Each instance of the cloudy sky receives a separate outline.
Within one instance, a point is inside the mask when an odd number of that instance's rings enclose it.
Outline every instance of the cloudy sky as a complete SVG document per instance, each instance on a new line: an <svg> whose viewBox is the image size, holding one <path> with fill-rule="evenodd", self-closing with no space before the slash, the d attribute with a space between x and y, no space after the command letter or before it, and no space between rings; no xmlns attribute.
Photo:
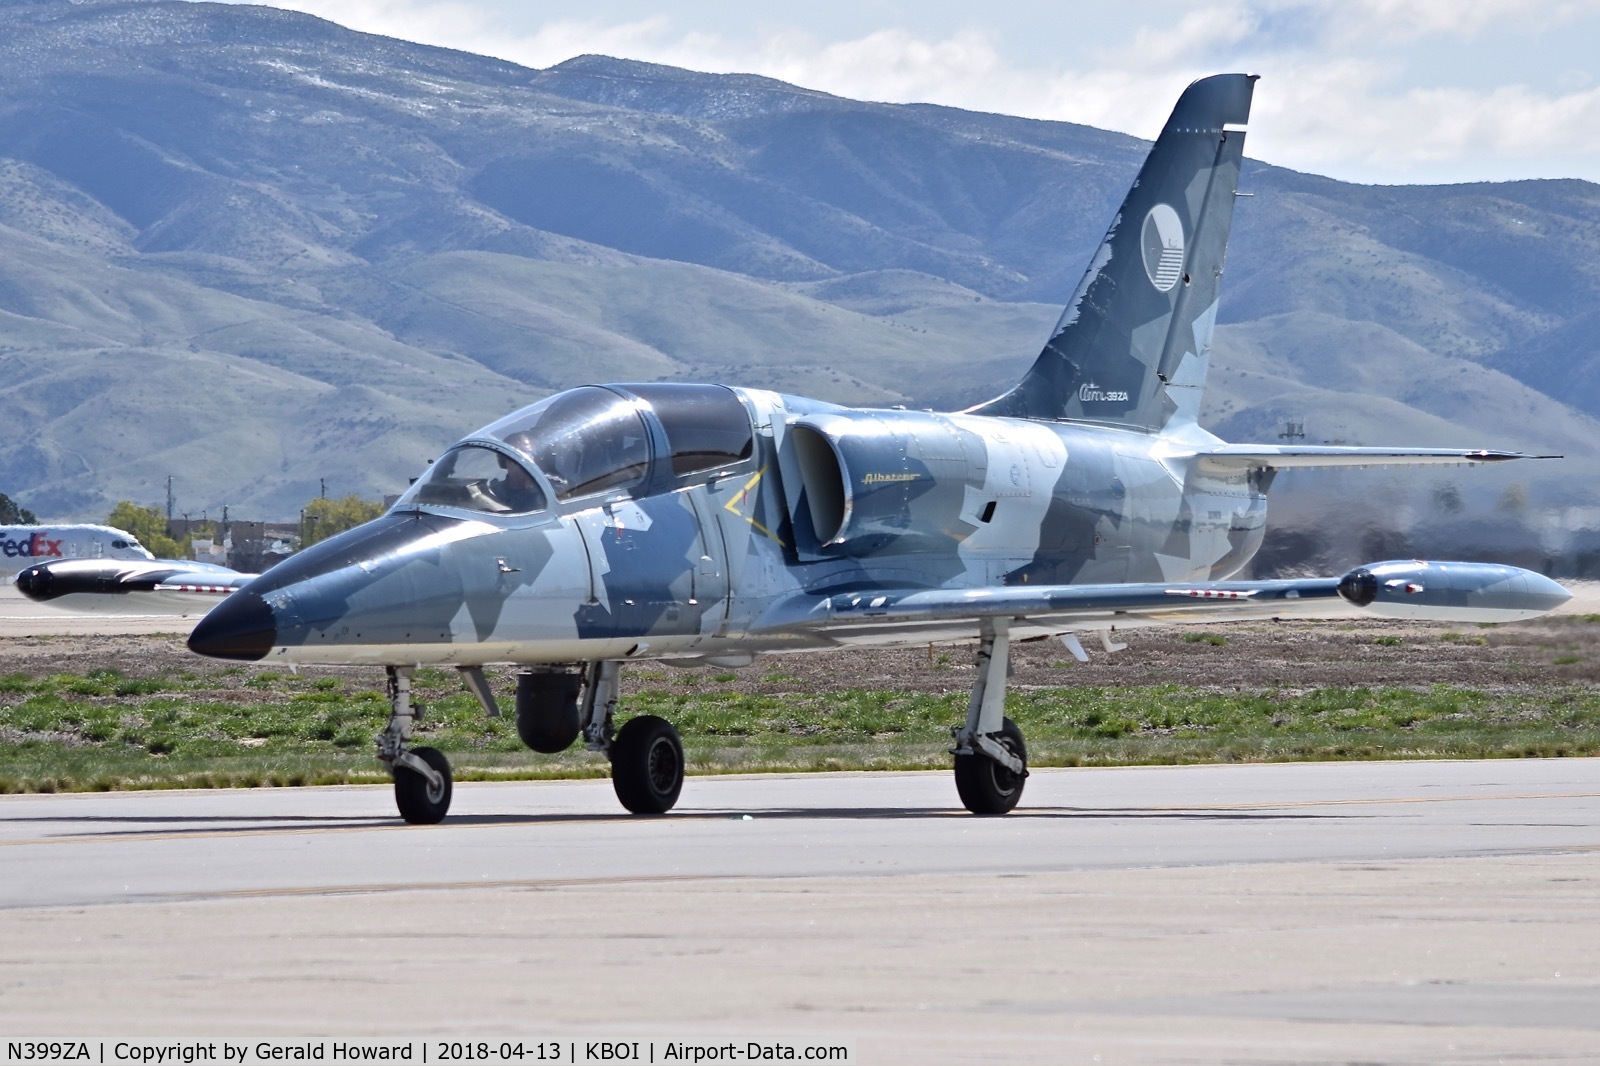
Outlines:
<svg viewBox="0 0 1600 1066"><path fill-rule="evenodd" d="M1273 163L1354 181L1392 183L1579 177L1600 182L1600 0L1123 0L1119 4L1028 0L815 0L781 7L740 0L681 0L672 7L642 0L556 5L534 0L269 0L275 6L306 11L364 31L468 50L542 68L590 52L718 72L752 72L854 98L898 102L924 101L1032 117L1062 119L1153 137L1180 89L1196 76L1226 70L1259 72L1249 154Z"/></svg>

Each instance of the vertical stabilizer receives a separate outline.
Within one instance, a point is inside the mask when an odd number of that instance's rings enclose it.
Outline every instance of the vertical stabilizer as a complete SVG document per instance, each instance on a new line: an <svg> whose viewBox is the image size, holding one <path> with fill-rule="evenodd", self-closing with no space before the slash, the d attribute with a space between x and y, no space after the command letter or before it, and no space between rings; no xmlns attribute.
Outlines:
<svg viewBox="0 0 1600 1066"><path fill-rule="evenodd" d="M1071 419L1157 430L1176 422L1195 422L1200 405L1255 76L1229 73L1195 81L1182 94L1046 346L1021 382L1006 394L971 409L969 413L1045 419Z"/></svg>

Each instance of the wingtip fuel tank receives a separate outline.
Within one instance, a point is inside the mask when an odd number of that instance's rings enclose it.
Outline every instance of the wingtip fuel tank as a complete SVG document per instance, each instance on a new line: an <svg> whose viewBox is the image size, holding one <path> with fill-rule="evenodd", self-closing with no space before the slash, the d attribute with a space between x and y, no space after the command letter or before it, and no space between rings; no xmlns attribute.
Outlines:
<svg viewBox="0 0 1600 1066"><path fill-rule="evenodd" d="M1526 569L1502 564L1413 560L1394 560L1366 565L1350 571L1341 578L1337 591L1346 601L1372 614L1390 618L1451 622L1506 622L1532 619L1559 608L1571 598L1570 593L1555 581Z"/></svg>

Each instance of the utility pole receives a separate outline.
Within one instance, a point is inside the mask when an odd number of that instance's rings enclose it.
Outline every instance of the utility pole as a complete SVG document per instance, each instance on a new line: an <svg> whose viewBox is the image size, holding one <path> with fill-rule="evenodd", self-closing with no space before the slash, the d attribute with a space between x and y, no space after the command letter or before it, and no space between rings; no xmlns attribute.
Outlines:
<svg viewBox="0 0 1600 1066"><path fill-rule="evenodd" d="M174 508L173 483L174 476L169 474L167 478L166 505L166 519L169 529L173 518Z"/></svg>
<svg viewBox="0 0 1600 1066"><path fill-rule="evenodd" d="M326 500L326 480L324 476L319 479L319 497Z"/></svg>

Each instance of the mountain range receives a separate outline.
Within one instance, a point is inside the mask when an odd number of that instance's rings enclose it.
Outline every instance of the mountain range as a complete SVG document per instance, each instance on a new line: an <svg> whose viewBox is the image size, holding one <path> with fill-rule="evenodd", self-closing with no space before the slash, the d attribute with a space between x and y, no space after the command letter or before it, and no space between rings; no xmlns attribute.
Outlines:
<svg viewBox="0 0 1600 1066"><path fill-rule="evenodd" d="M50 518L101 518L117 498L160 504L171 475L178 511L285 519L318 492L394 493L456 437L550 391L596 380L712 379L864 403L960 408L1014 381L1045 340L1149 145L1122 133L931 106L863 103L749 75L713 75L590 55L545 70L358 33L304 14L269 8L161 0L11 0L0 8L0 387L11 429L0 455L0 489ZM1248 160L1242 179L1204 422L1225 439L1274 441L1291 430L1314 442L1508 447L1570 456L1565 462L1406 479L1393 490L1355 492L1418 529L1504 520L1547 540L1600 504L1600 186L1577 180L1401 187L1356 186ZM1345 481L1296 474L1274 512L1312 527L1332 521L1321 502Z"/></svg>

